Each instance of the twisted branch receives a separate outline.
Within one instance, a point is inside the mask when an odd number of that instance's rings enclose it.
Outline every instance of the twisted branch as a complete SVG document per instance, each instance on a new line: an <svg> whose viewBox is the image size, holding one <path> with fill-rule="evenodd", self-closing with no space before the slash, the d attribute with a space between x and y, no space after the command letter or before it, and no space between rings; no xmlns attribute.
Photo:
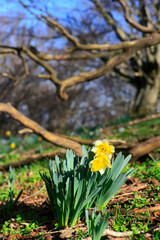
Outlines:
<svg viewBox="0 0 160 240"><path fill-rule="evenodd" d="M126 4L124 0L118 0L118 1L122 7L125 15L125 19L127 23L128 22L131 26L144 33L152 33L156 31L155 29L148 27L146 27L131 19L130 16L129 8L127 4Z"/></svg>
<svg viewBox="0 0 160 240"><path fill-rule="evenodd" d="M106 50L122 50L124 51L120 54L115 56L109 59L104 65L92 72L90 72L80 73L79 75L71 77L63 81L60 81L57 77L57 75L55 71L51 65L47 63L38 56L39 53L35 53L26 47L24 47L21 49L17 48L13 48L24 53L34 61L43 67L48 73L43 75L41 74L38 76L41 78L49 79L56 85L58 94L61 99L66 100L68 99L68 95L65 91L70 87L87 81L91 81L100 77L112 70L119 65L124 62L125 62L134 56L141 49L156 45L160 43L160 33L154 33L148 36L137 40L124 42L113 45L108 45L108 44L105 46ZM81 44L80 48L91 49L95 49L95 47L100 49L100 50L104 49L104 45L93 44L83 45ZM10 50L11 48L12 47L8 47ZM7 47L6 45L5 48L7 48Z"/></svg>

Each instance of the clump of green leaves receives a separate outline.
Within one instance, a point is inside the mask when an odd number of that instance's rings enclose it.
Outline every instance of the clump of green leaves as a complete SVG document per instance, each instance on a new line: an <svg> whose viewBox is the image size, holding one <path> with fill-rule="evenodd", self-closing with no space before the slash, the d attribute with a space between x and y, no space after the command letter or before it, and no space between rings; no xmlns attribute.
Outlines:
<svg viewBox="0 0 160 240"><path fill-rule="evenodd" d="M86 233L88 232L83 232L82 229L78 229L77 231L77 235L78 235L76 238L76 240L80 240L85 239L85 236L86 238L88 234Z"/></svg>
<svg viewBox="0 0 160 240"><path fill-rule="evenodd" d="M33 223L32 222L28 223L26 223L18 214L16 218L17 219L12 219L12 221L10 220L4 222L6 223L4 223L0 232L5 234L7 235L9 234L15 236L19 235L22 236L26 237L29 236L30 232L35 229L39 227L38 223L37 222ZM13 229L11 226L11 222L13 226L14 225L18 225L16 229ZM39 236L41 233L38 234L38 235ZM21 224L24 223L26 224Z"/></svg>
<svg viewBox="0 0 160 240"><path fill-rule="evenodd" d="M102 179L106 179L103 182L101 189L98 195L97 194L96 203L102 208L104 208L111 199L118 191L125 182L128 176L132 174L135 170L130 169L128 172L124 173L122 173L123 170L129 161L131 157L131 155L129 155L125 158L122 154L121 151L114 160L113 158L112 164L112 168L107 168L105 172L101 177Z"/></svg>
<svg viewBox="0 0 160 240"><path fill-rule="evenodd" d="M46 174L40 174L45 183L47 191L50 201L52 209L59 221L59 226L68 226L70 218L70 225L72 228L75 224L85 206L91 206L95 198L101 187L100 185L96 187L96 179L97 175L91 172L89 166L89 162L87 158L87 153L85 147L83 147L83 157L79 163L79 158L75 156L75 155L71 150L67 150L66 156L66 160L62 162L56 155L55 162L50 161L46 163L49 171L50 177Z"/></svg>
<svg viewBox="0 0 160 240"><path fill-rule="evenodd" d="M62 161L56 155L55 161L47 161L47 167L49 171L49 177L47 173L40 174L45 183L53 213L58 220L59 226L68 226L70 222L70 227L73 227L82 213L84 213L85 208L89 209L94 206L94 200L100 207L104 208L108 202L117 192L123 184L128 176L134 171L130 170L126 173L121 173L123 169L126 165L131 157L129 155L126 159L120 152L112 164L112 168L105 171L103 175L98 172L91 172L91 165L90 161L93 160L93 153L91 152L88 153L89 158L87 158L87 152L84 146L82 148L83 156L80 160L71 150L67 150L66 156L66 160Z"/></svg>
<svg viewBox="0 0 160 240"><path fill-rule="evenodd" d="M16 176L15 171L11 166L9 169L9 171L8 186L9 190L8 197L7 201L5 202L5 206L3 210L3 213L4 217L8 217L12 215L13 210L17 203L23 191L23 190L20 191L16 198L14 198L15 194L14 193L14 185Z"/></svg>
<svg viewBox="0 0 160 240"><path fill-rule="evenodd" d="M108 219L110 214L107 214L105 208L97 214L96 209L95 207L94 209L90 215L90 217L89 218L89 213L88 209L85 210L86 220L87 224L88 232L91 237L92 234L92 240L100 240L103 233L108 224Z"/></svg>

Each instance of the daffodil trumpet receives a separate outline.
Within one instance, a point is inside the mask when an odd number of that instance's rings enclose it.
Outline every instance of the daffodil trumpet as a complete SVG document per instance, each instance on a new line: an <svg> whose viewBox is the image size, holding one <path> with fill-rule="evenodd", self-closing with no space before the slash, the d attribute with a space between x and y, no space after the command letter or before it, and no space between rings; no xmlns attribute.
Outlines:
<svg viewBox="0 0 160 240"><path fill-rule="evenodd" d="M93 148L90 150L95 153L95 157L94 158L92 162L91 160L92 168L91 166L91 171L99 171L101 175L102 174L104 173L106 168L110 168L112 167L111 164L110 159L111 161L112 156L115 151L115 149L113 145L110 145L108 140L104 139L105 140L97 140L94 144Z"/></svg>

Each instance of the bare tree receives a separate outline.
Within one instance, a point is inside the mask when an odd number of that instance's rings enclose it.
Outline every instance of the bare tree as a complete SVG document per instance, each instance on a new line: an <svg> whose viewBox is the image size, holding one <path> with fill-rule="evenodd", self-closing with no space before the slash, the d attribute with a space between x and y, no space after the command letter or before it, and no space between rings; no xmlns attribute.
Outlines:
<svg viewBox="0 0 160 240"><path fill-rule="evenodd" d="M94 0L91 0L95 7L109 26L112 28L121 42L115 44L103 43L88 43L81 38L77 38L72 32L72 28L68 28L56 20L52 18L50 14L39 16L30 10L29 6L26 6L22 1L21 4L31 12L40 22L44 23L63 36L70 43L63 54L54 54L44 52L32 46L20 46L0 45L0 51L1 55L16 56L20 59L23 67L23 74L17 78L7 73L2 73L2 77L7 77L16 82L22 81L23 78L29 74L28 60L31 60L39 66L40 74L38 74L38 78L49 80L55 85L59 97L64 100L68 99L68 89L81 83L92 81L105 75L115 69L123 78L137 87L137 93L134 108L134 112L138 112L141 116L154 111L159 92L159 85L160 79L159 56L160 32L158 28L159 18L159 6L153 0L154 6L150 13L144 1L139 1L139 5L133 1L129 1L129 5L123 0L117 0L115 6L118 2L122 8L126 22L128 23L126 31L117 23L112 14L102 2ZM14 118L37 133L56 144L65 147L71 146L72 149L80 153L80 146L55 137L55 136L50 137L50 133L41 128L40 126L23 116L10 105L1 102L0 107L0 111L8 113ZM93 67L89 70L84 68L83 72L78 71L78 73L73 76L69 76L63 80L57 73L55 65L52 61L58 61L71 60L82 59L86 61L98 59L102 60L105 59L97 68ZM155 19L151 20L155 10L157 15L156 22L155 24ZM145 23L142 18L142 9L146 16ZM127 69L126 61L131 63L130 68ZM132 68L132 72L128 70ZM154 77L151 76L155 73Z"/></svg>
<svg viewBox="0 0 160 240"><path fill-rule="evenodd" d="M136 92L135 99L132 110L132 114L142 116L155 112L155 110L160 91L160 46L158 43L157 45L148 47L147 48L137 52L127 63L115 68L115 72L125 81L131 84L136 88ZM113 16L105 7L105 1L99 2L101 1L91 0L99 12L106 21L112 28L118 40L122 42L148 36L154 32L160 32L160 2L156 0L143 1L139 0L134 1L130 0L127 5L126 1L122 0L116 1L119 2L124 12L124 16L127 23L126 27L118 23Z"/></svg>

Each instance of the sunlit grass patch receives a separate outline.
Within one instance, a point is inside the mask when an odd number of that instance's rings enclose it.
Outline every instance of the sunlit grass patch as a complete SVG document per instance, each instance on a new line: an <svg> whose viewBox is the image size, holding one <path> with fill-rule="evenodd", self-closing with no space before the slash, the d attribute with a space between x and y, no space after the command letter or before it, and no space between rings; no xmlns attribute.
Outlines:
<svg viewBox="0 0 160 240"><path fill-rule="evenodd" d="M141 140L149 138L153 136L157 136L160 135L160 120L158 117L157 119L149 120L144 122L138 123L140 124L135 124L131 126L117 127L115 125L115 127L112 132L112 138L116 138L115 137L122 139L128 140L128 141L133 139L134 138Z"/></svg>
<svg viewBox="0 0 160 240"><path fill-rule="evenodd" d="M2 233L7 236L15 236L19 238L24 237L29 237L32 232L34 231L35 233L35 229L39 228L38 222L27 222L19 215L17 215L15 219L8 220L4 222L0 231ZM36 238L34 239L43 239L43 232L32 235Z"/></svg>

